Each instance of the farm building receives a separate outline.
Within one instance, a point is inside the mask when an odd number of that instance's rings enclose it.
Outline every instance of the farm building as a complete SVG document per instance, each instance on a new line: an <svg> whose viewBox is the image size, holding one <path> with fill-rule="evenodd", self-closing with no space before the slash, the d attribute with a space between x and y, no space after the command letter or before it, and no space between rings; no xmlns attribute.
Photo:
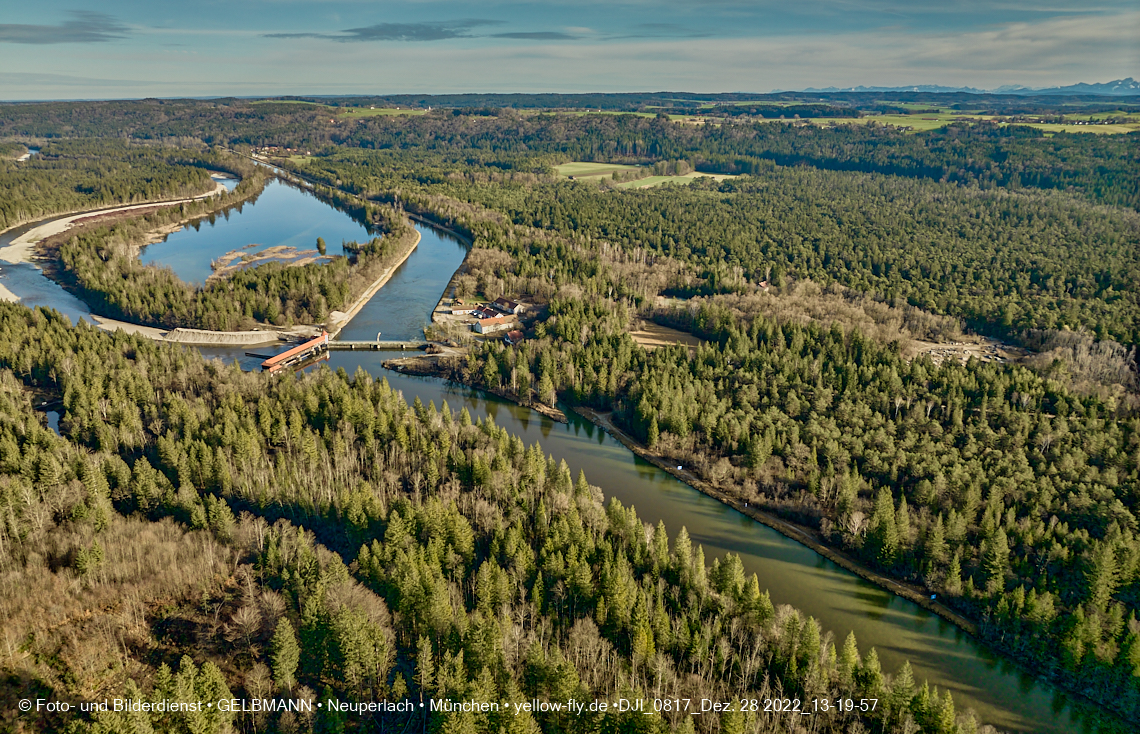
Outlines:
<svg viewBox="0 0 1140 734"><path fill-rule="evenodd" d="M524 332L517 330L510 330L504 338L505 343L512 346L521 343L524 339Z"/></svg>
<svg viewBox="0 0 1140 734"><path fill-rule="evenodd" d="M498 317L483 318L476 322L475 329L479 334L488 334L510 329L516 322L515 318L508 316L496 316Z"/></svg>
<svg viewBox="0 0 1140 734"><path fill-rule="evenodd" d="M505 298L500 296L492 303L497 309L505 313L518 314L523 310L522 304Z"/></svg>

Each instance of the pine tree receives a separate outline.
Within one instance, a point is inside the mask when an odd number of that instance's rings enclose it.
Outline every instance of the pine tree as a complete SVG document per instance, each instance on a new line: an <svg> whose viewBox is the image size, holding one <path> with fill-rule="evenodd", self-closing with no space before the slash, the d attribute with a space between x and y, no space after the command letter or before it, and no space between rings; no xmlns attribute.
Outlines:
<svg viewBox="0 0 1140 734"><path fill-rule="evenodd" d="M1088 600L1098 609L1105 609L1118 584L1119 570L1113 546L1110 542L1101 542L1096 544L1091 556L1090 569L1086 576L1088 587Z"/></svg>
<svg viewBox="0 0 1140 734"><path fill-rule="evenodd" d="M431 641L427 636L421 635L417 643L415 678L419 691L420 699L422 703L425 693L431 693L436 679L432 645Z"/></svg>
<svg viewBox="0 0 1140 734"><path fill-rule="evenodd" d="M952 594L958 594L962 590L961 569L959 552L955 551L950 563L945 580L945 585L948 592Z"/></svg>
<svg viewBox="0 0 1140 734"><path fill-rule="evenodd" d="M838 661L838 667L840 679L845 685L849 686L853 684L855 675L861 665L861 661L854 632L852 631L847 636Z"/></svg>
<svg viewBox="0 0 1140 734"><path fill-rule="evenodd" d="M926 556L932 567L936 565L944 562L947 550L945 535L945 530L941 512L936 518L930 531L927 537L926 546Z"/></svg>
<svg viewBox="0 0 1140 734"><path fill-rule="evenodd" d="M872 547L878 562L884 566L890 566L894 563L899 544L895 508L890 490L884 487L879 492L876 499L875 509L871 522L872 531L871 535Z"/></svg>
<svg viewBox="0 0 1140 734"><path fill-rule="evenodd" d="M300 659L300 648L293 628L287 617L281 617L277 625L270 643L270 657L274 681L280 688L291 690L296 682L295 675Z"/></svg>
<svg viewBox="0 0 1140 734"><path fill-rule="evenodd" d="M1006 535L1003 529L999 528L995 534L987 541L983 555L983 569L986 575L986 589L991 594L1003 591L1005 582L1005 576L1009 566L1009 549Z"/></svg>
<svg viewBox="0 0 1140 734"><path fill-rule="evenodd" d="M678 576L678 580L683 590L691 576L692 554L692 549L690 537L685 526L681 527L674 543L673 558L673 566Z"/></svg>
<svg viewBox="0 0 1140 734"><path fill-rule="evenodd" d="M896 525L899 547L904 550L910 547L911 531L911 527L909 511L907 501L905 495L901 497L896 514Z"/></svg>
<svg viewBox="0 0 1140 734"><path fill-rule="evenodd" d="M858 680L861 691L872 697L878 696L882 692L883 684L883 676L876 649L872 647L859 669Z"/></svg>
<svg viewBox="0 0 1140 734"><path fill-rule="evenodd" d="M647 444L649 448L656 448L659 440L659 428L656 415L654 415L651 420L647 432Z"/></svg>

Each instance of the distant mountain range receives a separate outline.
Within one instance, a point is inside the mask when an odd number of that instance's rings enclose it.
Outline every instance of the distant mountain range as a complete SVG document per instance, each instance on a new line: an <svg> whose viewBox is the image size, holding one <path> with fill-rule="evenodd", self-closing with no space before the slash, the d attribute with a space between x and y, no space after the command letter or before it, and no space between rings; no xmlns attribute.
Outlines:
<svg viewBox="0 0 1140 734"><path fill-rule="evenodd" d="M846 88L831 87L825 88L809 88L801 91L826 93L831 92L906 92L1000 94L1031 96L1058 95L1082 95L1133 96L1140 95L1140 82L1130 77L1104 83L1080 83L1063 87L1034 88L1018 85L1008 85L988 90L969 87L953 87L938 85L922 85L891 87L861 86Z"/></svg>

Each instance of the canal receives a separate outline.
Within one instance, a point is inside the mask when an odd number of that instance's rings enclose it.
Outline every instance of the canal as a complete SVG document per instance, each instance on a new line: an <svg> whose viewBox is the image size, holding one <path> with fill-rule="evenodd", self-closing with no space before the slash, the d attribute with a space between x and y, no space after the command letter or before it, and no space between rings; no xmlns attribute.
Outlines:
<svg viewBox="0 0 1140 734"><path fill-rule="evenodd" d="M576 476L579 469L608 495L636 508L640 519L655 524L662 520L673 537L684 525L695 543L703 544L707 561L728 552L740 554L747 572L756 573L775 604L789 604L816 618L835 637L837 646L853 630L864 654L875 646L886 671L891 672L909 660L916 678L953 693L959 711L974 710L980 721L1008 731L1061 733L1087 731L1078 707L1062 692L1036 680L939 617L852 574L800 544L698 492L638 457L603 431L568 410L569 423L557 423L540 414L473 389L436 379L403 375L382 368L381 361L401 353L365 352L332 352L326 364L352 373L359 367L384 378L410 402L417 396L425 403L449 404L453 412L465 406L474 417L488 417L529 443L539 442L545 452L567 462ZM417 224L422 237L418 248L341 334L344 339L374 339L378 331L392 339L418 339L442 291L466 254L466 245L447 234ZM58 307L74 320L89 314L85 307L29 265L27 270L5 268L2 283L28 303ZM210 252L210 228L187 229L173 258L188 252ZM255 369L261 358L247 357L243 348L201 348L203 355L241 363L245 369ZM281 195L311 198L306 192L282 184ZM230 222L261 205L260 201L230 215ZM303 240L323 236L319 229L304 231ZM325 217L349 217L326 206Z"/></svg>

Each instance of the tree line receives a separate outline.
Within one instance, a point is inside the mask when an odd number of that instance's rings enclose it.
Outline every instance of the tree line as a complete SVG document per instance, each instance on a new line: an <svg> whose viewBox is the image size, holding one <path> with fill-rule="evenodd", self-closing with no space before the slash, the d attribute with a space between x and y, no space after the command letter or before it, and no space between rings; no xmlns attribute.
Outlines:
<svg viewBox="0 0 1140 734"><path fill-rule="evenodd" d="M147 201L188 197L208 192L214 187L208 169L229 170L237 161L225 161L221 156L166 148L152 148L112 141L66 141L43 146L39 155L18 163L0 156L0 230L54 214Z"/></svg>

